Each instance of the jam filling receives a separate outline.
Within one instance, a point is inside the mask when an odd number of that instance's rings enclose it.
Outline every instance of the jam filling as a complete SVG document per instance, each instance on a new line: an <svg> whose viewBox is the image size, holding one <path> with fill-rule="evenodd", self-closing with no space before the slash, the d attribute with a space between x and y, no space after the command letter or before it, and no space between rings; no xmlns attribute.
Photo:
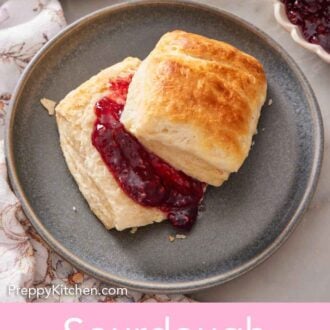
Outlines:
<svg viewBox="0 0 330 330"><path fill-rule="evenodd" d="M133 135L128 132L120 122L120 117L124 107L129 85L133 76L110 81L109 94L98 101L95 106L96 119L92 135L92 142L110 171L124 192L137 203L149 207L156 207L167 213L167 218L174 226L179 228L190 229L197 217L199 204L203 196L205 184L194 179L175 169L154 154L146 150Z"/></svg>
<svg viewBox="0 0 330 330"><path fill-rule="evenodd" d="M305 39L311 43L320 45L330 54L330 0L281 0L285 5L288 18L290 21L292 23L299 26L303 34Z"/></svg>

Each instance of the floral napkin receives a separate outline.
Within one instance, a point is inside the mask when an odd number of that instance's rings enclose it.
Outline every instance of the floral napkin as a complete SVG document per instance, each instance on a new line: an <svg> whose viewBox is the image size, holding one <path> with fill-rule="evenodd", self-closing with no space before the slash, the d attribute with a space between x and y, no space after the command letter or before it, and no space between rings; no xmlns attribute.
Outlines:
<svg viewBox="0 0 330 330"><path fill-rule="evenodd" d="M79 271L51 250L35 231L24 214L18 201L8 185L3 142L3 136L5 116L13 90L23 70L34 55L44 44L61 30L66 24L60 3L56 0L12 0L4 1L0 0L0 302L8 301L59 302L146 302L192 301L183 295L148 295L129 291L127 295L113 294L104 295L58 294L55 289L51 294L28 296L22 292L9 292L9 288L48 288L60 286L70 288L74 287L91 289L95 288L101 293L103 288L109 286Z"/></svg>

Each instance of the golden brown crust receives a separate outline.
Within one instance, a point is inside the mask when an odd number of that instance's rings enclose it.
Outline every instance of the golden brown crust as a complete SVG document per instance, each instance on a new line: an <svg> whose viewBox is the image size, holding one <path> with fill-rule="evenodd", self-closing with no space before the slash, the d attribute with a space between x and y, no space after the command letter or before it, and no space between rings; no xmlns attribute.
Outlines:
<svg viewBox="0 0 330 330"><path fill-rule="evenodd" d="M141 226L160 221L166 218L165 214L159 210L154 208L146 208L136 203L125 194L119 186L106 166L96 148L92 145L91 136L95 120L94 106L97 100L98 100L108 93L109 80L120 76L125 77L135 72L141 62L135 58L128 58L123 61L104 70L81 85L67 95L59 104L56 108L56 116L60 137L60 142L67 164L81 191L92 210L103 223L107 229L115 228L121 230L128 228Z"/></svg>
<svg viewBox="0 0 330 330"><path fill-rule="evenodd" d="M260 113L260 109L265 100L266 92L266 78L262 66L256 59L225 43L182 31L174 31L164 35L149 56L143 62L133 79L130 87L126 106L121 119L127 129L137 136L149 148L157 142L169 147L174 144L178 148L215 168L219 173L219 180L208 179L207 173L202 174L192 163L192 168L187 167L179 168L188 174L211 184L218 185L222 183L223 172L230 172L237 171L247 156ZM164 159L171 162L168 156L161 154ZM157 154L157 149L150 149Z"/></svg>

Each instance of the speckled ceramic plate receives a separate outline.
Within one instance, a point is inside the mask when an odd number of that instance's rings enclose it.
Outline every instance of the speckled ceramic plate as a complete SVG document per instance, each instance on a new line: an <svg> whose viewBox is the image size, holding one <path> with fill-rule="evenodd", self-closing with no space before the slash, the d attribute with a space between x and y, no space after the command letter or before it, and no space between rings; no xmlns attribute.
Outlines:
<svg viewBox="0 0 330 330"><path fill-rule="evenodd" d="M92 14L73 24L43 48L30 64L17 87L7 125L6 148L11 181L29 218L42 237L59 253L79 268L103 280L142 291L173 292L189 292L225 282L251 269L271 255L291 233L310 200L318 178L323 147L321 118L313 93L298 67L276 43L252 26L230 14L197 4L177 1L148 1L110 7ZM257 57L264 64L269 84L268 100L273 104L264 106L254 146L249 157L239 172L220 188L208 188L205 200L205 209L187 238L169 242L168 235L176 232L167 222L140 229L136 233L107 231L92 213L69 172L61 152L55 120L42 109L39 100L44 97L59 101L70 91L94 74L130 55L145 58L162 34L172 29L183 29L228 42ZM72 211L74 205L78 212Z"/></svg>

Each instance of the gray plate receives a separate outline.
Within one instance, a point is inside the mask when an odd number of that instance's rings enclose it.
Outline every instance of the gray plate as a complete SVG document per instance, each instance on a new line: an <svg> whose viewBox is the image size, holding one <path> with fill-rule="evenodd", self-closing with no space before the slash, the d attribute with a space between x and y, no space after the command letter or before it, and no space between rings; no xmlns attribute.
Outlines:
<svg viewBox="0 0 330 330"><path fill-rule="evenodd" d="M16 91L7 128L6 150L12 184L35 228L53 248L79 268L103 280L143 291L172 292L189 292L225 282L251 269L273 253L293 230L311 198L318 178L323 148L322 124L318 107L310 87L296 65L274 41L241 19L211 8L186 2L149 1L110 7L92 14L72 25L43 48L26 70ZM197 223L187 238L170 243L166 237L176 231L166 222L140 229L134 236L128 232L106 231L90 210L68 170L61 152L55 120L42 109L39 100L44 97L59 100L92 75L130 55L145 58L163 33L178 28L226 41L257 57L264 64L269 84L268 98L273 99L273 105L264 107L259 125L259 131L250 155L241 170L219 189L208 188L205 201L205 210L200 215ZM73 205L79 211L73 212Z"/></svg>

